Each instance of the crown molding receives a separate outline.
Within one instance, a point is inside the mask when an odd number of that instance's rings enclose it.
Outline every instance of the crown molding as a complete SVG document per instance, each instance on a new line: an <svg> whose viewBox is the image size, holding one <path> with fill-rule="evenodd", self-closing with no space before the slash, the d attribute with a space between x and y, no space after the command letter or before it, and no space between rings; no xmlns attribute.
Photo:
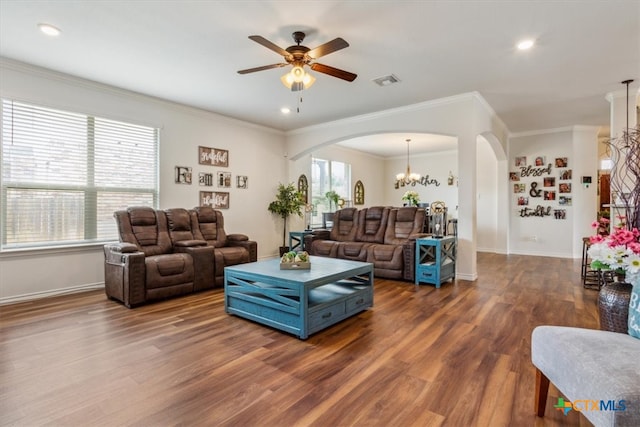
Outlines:
<svg viewBox="0 0 640 427"><path fill-rule="evenodd" d="M59 82L73 86L101 92L106 94L140 102L149 102L160 106L194 115L205 116L210 120L212 115L221 120L230 124L282 136L284 136L284 131L245 121L223 115L217 112L187 105L166 99L160 98L94 81L31 64L0 56L0 70L5 69L41 78ZM154 126L162 128L164 126L155 124ZM7 88L0 88L4 92Z"/></svg>

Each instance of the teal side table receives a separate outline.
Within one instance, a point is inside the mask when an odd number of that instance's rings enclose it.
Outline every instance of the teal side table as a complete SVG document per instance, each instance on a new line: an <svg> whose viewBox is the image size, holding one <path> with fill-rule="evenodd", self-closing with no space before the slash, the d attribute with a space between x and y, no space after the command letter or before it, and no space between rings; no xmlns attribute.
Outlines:
<svg viewBox="0 0 640 427"><path fill-rule="evenodd" d="M311 234L314 232L310 230L304 231L293 231L289 232L289 245L290 251L300 251L304 250L304 239L305 235Z"/></svg>
<svg viewBox="0 0 640 427"><path fill-rule="evenodd" d="M415 284L417 285L421 282L430 284L434 284L437 289L442 283L446 281L455 279L455 266L457 254L457 246L455 236L447 236L439 239L429 237L416 239L415 264Z"/></svg>

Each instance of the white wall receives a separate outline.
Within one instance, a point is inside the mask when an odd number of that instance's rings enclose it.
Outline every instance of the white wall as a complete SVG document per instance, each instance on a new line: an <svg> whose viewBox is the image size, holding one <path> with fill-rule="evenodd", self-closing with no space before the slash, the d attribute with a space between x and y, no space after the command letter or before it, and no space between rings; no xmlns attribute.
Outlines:
<svg viewBox="0 0 640 427"><path fill-rule="evenodd" d="M589 225L595 216L597 186L583 187L580 176L597 176L597 129L582 127L514 135L505 143L506 128L479 95L474 93L325 124L283 134L278 131L223 117L219 115L170 103L6 60L0 60L0 96L161 128L160 159L160 207L194 207L200 190L197 181L198 173L221 170L197 164L197 147L201 145L229 149L233 188L229 189L231 207L225 214L227 232L244 232L257 241L261 258L277 254L282 230L280 220L267 212L267 205L273 198L278 183L295 182L302 172L310 179L310 155L352 163L353 182L361 180L365 187L365 205L400 205L403 189L393 189L393 175L406 167L404 159L382 159L332 145L341 140L370 134L394 132L426 132L458 137L458 153L441 153L435 162L427 156L411 156L412 169L441 181L441 187L416 187L423 201L442 198L450 207L458 203L459 231L458 278L473 280L476 276L476 250L495 250L499 252L550 256L579 257L582 237L590 232ZM103 256L100 247L79 249L0 254L0 303L28 295L42 295L66 289L100 286L103 282ZM520 218L515 196L506 172L515 170L515 157L544 155L549 160L567 156L572 170L572 206L565 207L567 214L565 221L552 218ZM195 182L189 186L174 184L175 165L192 166ZM249 175L248 190L235 189L235 176ZM450 171L458 177L458 186L450 187L445 183ZM302 229L304 223L292 221L291 229ZM478 135L488 138L489 144L478 143ZM488 213L496 208L496 222ZM508 146L508 157L502 150Z"/></svg>
<svg viewBox="0 0 640 427"><path fill-rule="evenodd" d="M596 184L585 188L581 183L581 176L597 177L597 128L578 127L534 133L511 136L509 143L509 171L521 174L521 169L515 166L515 157L526 156L528 165L532 165L535 158L539 156L545 156L545 165L552 163L550 174L545 172L540 176L520 177L520 181L510 183L510 228L509 243L511 253L532 255L577 258L581 256L582 238L590 235L589 226L596 217ZM520 213L525 206L518 206L517 202L519 195L528 198L529 202L528 208L533 209L541 205L544 209L551 208L551 216L540 216L521 217ZM560 181L560 169L554 165L557 157L567 157L568 167L572 172L572 179L568 181ZM552 201L545 200L541 197L533 197L530 193L532 183L536 183L538 190L556 191L556 199ZM559 189L560 183L571 183L571 193L560 194ZM545 176L555 178L554 187L542 187ZM515 184L525 184L525 192L516 194L513 188ZM554 214L555 210L564 210L566 214L565 219L556 219ZM564 195L571 198L571 205L560 205L560 198Z"/></svg>
<svg viewBox="0 0 640 427"><path fill-rule="evenodd" d="M443 201L447 207L449 217L457 218L458 194L457 180L458 172L458 150L450 150L438 152L426 153L418 155L411 155L410 160L411 171L418 173L430 180L435 180L438 184L408 186L395 188L395 177L398 173L406 171L407 156L388 159L385 163L385 179L384 183L385 205L398 206L403 206L402 197L407 190L416 191L420 197L420 202L429 203L436 201ZM447 181L450 171L455 178L454 184L450 186Z"/></svg>
<svg viewBox="0 0 640 427"><path fill-rule="evenodd" d="M498 175L498 165L496 156L489 144L483 137L478 138L477 153L477 245L478 251L489 252L496 252L498 248L498 192L497 192L499 176Z"/></svg>
<svg viewBox="0 0 640 427"><path fill-rule="evenodd" d="M56 108L87 113L107 118L160 127L160 208L178 207L191 208L199 204L199 190L216 190L216 187L200 187L197 180L199 172L230 171L234 181L230 193L230 209L224 211L227 233L245 233L258 242L259 257L275 255L280 242L281 223L266 210L274 195L278 182L287 181L288 165L284 157L284 136L281 132L226 118L216 114L182 106L3 59L0 63L0 96ZM102 247L84 249L33 251L24 253L0 254L0 303L28 295L44 295L64 289L73 289L104 284ZM215 168L198 164L198 145L229 150L230 168ZM193 167L193 185L174 184L174 169L176 165ZM248 190L235 189L235 178L237 174L249 176Z"/></svg>
<svg viewBox="0 0 640 427"><path fill-rule="evenodd" d="M319 148L345 139L381 133L414 132L433 133L458 137L459 204L457 278L474 281L477 277L476 237L476 136L486 133L494 135L497 147L504 147L507 129L483 98L475 92L355 117L306 128L287 133L287 147L292 159L299 158Z"/></svg>

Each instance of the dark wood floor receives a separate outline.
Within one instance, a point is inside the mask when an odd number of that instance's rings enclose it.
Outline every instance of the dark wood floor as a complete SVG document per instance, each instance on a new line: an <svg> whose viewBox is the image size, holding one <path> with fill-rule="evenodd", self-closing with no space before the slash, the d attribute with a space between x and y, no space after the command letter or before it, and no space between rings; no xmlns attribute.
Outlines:
<svg viewBox="0 0 640 427"><path fill-rule="evenodd" d="M396 281L376 280L374 308L303 340L224 313L222 289L131 309L107 300L102 292L96 291L0 306L0 425L118 426L123 425L156 426L172 425L241 426L547 426L590 424L574 410L567 417L552 408L559 394L552 386L545 419L533 415L534 371L530 361L530 334L535 325L552 324L597 328L596 291L581 287L579 261L551 258L479 254L477 282L456 281L439 288Z"/></svg>

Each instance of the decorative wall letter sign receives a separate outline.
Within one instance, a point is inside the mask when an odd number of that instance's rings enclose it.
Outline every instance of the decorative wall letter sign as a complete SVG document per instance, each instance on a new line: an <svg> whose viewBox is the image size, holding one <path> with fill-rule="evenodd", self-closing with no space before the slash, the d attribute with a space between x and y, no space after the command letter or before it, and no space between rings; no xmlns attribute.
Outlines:
<svg viewBox="0 0 640 427"><path fill-rule="evenodd" d="M229 165L228 150L199 146L199 164L215 166L224 167L228 167Z"/></svg>

